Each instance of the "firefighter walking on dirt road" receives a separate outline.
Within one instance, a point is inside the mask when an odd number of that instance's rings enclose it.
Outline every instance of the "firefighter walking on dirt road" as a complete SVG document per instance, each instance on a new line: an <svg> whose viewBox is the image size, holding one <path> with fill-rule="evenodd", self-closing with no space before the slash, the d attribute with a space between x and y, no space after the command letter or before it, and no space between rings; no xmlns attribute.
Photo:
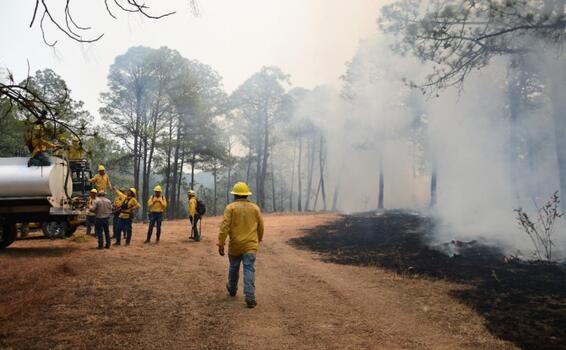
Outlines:
<svg viewBox="0 0 566 350"><path fill-rule="evenodd" d="M151 196L147 202L150 213L150 221L147 234L147 240L143 243L150 243L153 231L153 227L157 225L156 232L156 243L158 243L160 239L161 233L161 225L163 217L163 213L167 207L167 202L165 198L162 194L161 186L157 185L154 189L154 195Z"/></svg>
<svg viewBox="0 0 566 350"><path fill-rule="evenodd" d="M197 199L195 191L191 190L188 193L188 208L189 220L191 224L191 232L190 239L195 239L196 241L200 240L200 233L198 229L198 223L201 218L201 216L197 209L198 203L198 199Z"/></svg>
<svg viewBox="0 0 566 350"><path fill-rule="evenodd" d="M248 196L253 195L245 182L239 182L235 184L231 193L234 195L234 201L225 208L223 221L221 225L218 241L219 253L222 256L226 255L224 247L227 237L230 237L228 252L229 262L229 269L228 282L226 286L228 293L232 296L236 296L238 285L240 265L243 264L244 282L244 292L246 304L248 308L254 308L257 304L255 296L255 268L256 254L263 237L264 229L263 221L260 209L256 204L248 200Z"/></svg>

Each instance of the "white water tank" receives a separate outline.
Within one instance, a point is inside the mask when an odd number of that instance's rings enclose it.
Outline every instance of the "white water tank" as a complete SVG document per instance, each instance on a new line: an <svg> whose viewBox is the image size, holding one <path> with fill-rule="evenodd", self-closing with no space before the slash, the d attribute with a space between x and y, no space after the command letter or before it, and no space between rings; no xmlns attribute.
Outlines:
<svg viewBox="0 0 566 350"><path fill-rule="evenodd" d="M65 160L55 157L50 157L51 162L51 166L27 166L29 158L19 157L13 157L11 158L0 158L0 199L3 197L51 197L50 200L53 206L57 207L65 201L72 193L72 179L70 173L68 179L66 178L69 168Z"/></svg>

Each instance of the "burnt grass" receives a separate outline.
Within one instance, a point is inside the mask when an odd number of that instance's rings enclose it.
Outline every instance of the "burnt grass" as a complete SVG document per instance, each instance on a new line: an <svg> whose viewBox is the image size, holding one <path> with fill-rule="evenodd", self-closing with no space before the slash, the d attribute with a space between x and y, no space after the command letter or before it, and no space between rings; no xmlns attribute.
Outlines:
<svg viewBox="0 0 566 350"><path fill-rule="evenodd" d="M290 240L291 245L319 253L324 261L341 264L379 267L407 276L440 279L465 284L470 287L451 291L452 297L470 306L484 318L488 330L497 337L511 342L523 349L566 349L566 267L562 265L527 262L506 258L498 248L477 243L465 247L458 255L451 257L429 243L434 229L434 220L408 211L388 211L383 213L370 213L346 216L335 222L308 230L305 236Z"/></svg>

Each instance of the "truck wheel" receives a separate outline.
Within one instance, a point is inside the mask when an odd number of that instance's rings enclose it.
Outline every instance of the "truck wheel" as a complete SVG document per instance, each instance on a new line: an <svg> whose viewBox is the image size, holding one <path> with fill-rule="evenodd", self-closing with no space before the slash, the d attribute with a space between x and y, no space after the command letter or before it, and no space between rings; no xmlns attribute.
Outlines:
<svg viewBox="0 0 566 350"><path fill-rule="evenodd" d="M68 237L72 236L76 231L78 227L78 226L69 224L68 227L65 232L65 236Z"/></svg>
<svg viewBox="0 0 566 350"><path fill-rule="evenodd" d="M5 223L1 225L0 226L0 249L2 249L8 247L9 245L13 243L16 238L17 234L17 229L15 224L11 224Z"/></svg>
<svg viewBox="0 0 566 350"><path fill-rule="evenodd" d="M42 231L45 236L51 239L60 238L65 237L65 235L68 229L69 224L67 222L63 221L57 222L59 221L49 221L51 222L46 222L42 223Z"/></svg>

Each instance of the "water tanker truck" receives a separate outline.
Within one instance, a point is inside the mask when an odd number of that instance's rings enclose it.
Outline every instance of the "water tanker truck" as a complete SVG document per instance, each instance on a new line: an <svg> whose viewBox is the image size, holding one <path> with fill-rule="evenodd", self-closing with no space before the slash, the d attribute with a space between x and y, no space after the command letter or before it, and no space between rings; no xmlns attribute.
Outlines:
<svg viewBox="0 0 566 350"><path fill-rule="evenodd" d="M41 223L43 234L51 238L69 236L73 234L78 226L84 223L87 207L87 192L91 189L88 180L91 174L85 161L72 162L56 157L50 157L51 165L47 166L34 166L28 167L28 158L18 157L0 158L0 249L8 247L17 238L17 225L37 222Z"/></svg>

